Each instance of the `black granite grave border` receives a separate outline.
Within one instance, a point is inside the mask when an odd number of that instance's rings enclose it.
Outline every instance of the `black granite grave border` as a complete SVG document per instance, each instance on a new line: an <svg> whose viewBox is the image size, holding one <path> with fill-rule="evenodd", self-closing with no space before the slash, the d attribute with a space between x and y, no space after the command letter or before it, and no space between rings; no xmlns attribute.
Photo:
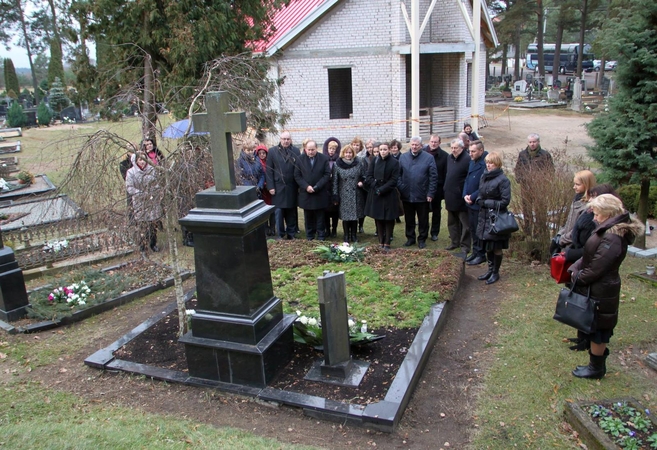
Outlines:
<svg viewBox="0 0 657 450"><path fill-rule="evenodd" d="M596 404L611 404L621 402L626 403L637 410L644 411L645 407L636 399L632 397L614 399L606 399L595 401L583 401L567 402L565 408L565 414L566 420L579 434L580 439L585 443L588 449L603 450L616 450L620 447L613 441L607 435L592 419L585 409ZM655 428L657 428L657 419L649 414L649 418Z"/></svg>
<svg viewBox="0 0 657 450"><path fill-rule="evenodd" d="M134 300L145 296L157 291L171 287L174 283L173 277L169 277L156 284L145 286L125 293L120 296L75 312L70 316L66 316L59 320L48 320L39 322L22 327L15 327L9 323L0 320L0 328L10 334L14 334L23 333L27 334L40 332L78 322L86 319L90 317L128 303ZM181 274L182 281L186 280L195 273L187 271ZM116 269L124 264L113 266L102 270L105 271Z"/></svg>
<svg viewBox="0 0 657 450"><path fill-rule="evenodd" d="M175 302L166 307L163 311L151 317L116 341L85 359L84 363L93 368L139 374L156 380L179 383L192 386L210 388L235 394L251 396L269 402L302 408L305 414L311 417L366 427L391 433L396 429L424 370L434 345L448 318L452 302L461 294L462 280L465 271L463 266L460 273L457 288L452 298L432 306L419 329L383 401L370 404L365 406L330 400L325 398L271 388L256 388L191 377L186 373L114 358L114 352L134 339L176 309Z"/></svg>

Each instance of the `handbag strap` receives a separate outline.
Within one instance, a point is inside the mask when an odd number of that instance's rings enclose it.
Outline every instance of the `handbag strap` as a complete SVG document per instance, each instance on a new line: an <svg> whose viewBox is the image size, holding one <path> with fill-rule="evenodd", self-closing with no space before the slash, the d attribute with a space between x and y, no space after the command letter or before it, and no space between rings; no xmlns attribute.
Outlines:
<svg viewBox="0 0 657 450"><path fill-rule="evenodd" d="M570 291L570 293L572 293L574 289L578 279L579 275L579 270L578 273L576 275L574 280L573 281ZM587 287L587 298L590 298L590 292L591 288L589 284Z"/></svg>

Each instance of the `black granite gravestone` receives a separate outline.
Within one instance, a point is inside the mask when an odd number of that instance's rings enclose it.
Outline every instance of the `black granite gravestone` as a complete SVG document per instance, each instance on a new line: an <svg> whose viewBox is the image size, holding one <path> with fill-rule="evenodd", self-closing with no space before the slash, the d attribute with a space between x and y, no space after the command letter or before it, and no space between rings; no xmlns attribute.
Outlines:
<svg viewBox="0 0 657 450"><path fill-rule="evenodd" d="M2 233L0 229L0 319L7 322L17 320L25 316L28 303L28 299L22 270L15 259L14 253L12 249L4 246L2 238Z"/></svg>
<svg viewBox="0 0 657 450"><path fill-rule="evenodd" d="M326 271L323 276L318 278L319 301L321 318L324 355L324 361L315 363L305 378L308 380L325 382L344 386L357 387L369 368L369 363L351 359L346 292L346 282L344 272L333 273Z"/></svg>
<svg viewBox="0 0 657 450"><path fill-rule="evenodd" d="M255 186L235 186L231 132L241 132L246 130L245 113L229 113L227 93L213 92L206 95L207 114L192 116L195 131L209 131L213 158L215 186L196 194L196 206L179 222L194 234L194 247L197 288L197 313L192 317L191 330L179 339L185 344L189 374L194 377L262 388L288 363L292 355L294 315L284 315L281 302L273 293L265 230L265 226L272 208L257 198Z"/></svg>

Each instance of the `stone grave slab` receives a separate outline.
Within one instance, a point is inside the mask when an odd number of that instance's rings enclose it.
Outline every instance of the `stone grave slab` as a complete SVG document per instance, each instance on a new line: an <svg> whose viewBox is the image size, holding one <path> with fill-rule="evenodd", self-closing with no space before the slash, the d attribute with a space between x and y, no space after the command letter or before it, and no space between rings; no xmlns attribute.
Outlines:
<svg viewBox="0 0 657 450"><path fill-rule="evenodd" d="M9 191L0 191L0 202L7 200L14 200L26 196L43 194L49 192L54 191L56 188L46 175L36 175L32 184L24 187L20 187ZM17 181L6 180L19 187Z"/></svg>
<svg viewBox="0 0 657 450"><path fill-rule="evenodd" d="M0 207L0 213L21 215L23 216L11 222L5 224L1 227L5 232L22 228L43 225L82 216L84 213L67 195L61 195L54 198L35 199L30 201L20 202L11 202L5 206Z"/></svg>
<svg viewBox="0 0 657 450"><path fill-rule="evenodd" d="M21 151L21 142L19 141L14 141L10 142L0 142L0 154L12 153L16 153Z"/></svg>

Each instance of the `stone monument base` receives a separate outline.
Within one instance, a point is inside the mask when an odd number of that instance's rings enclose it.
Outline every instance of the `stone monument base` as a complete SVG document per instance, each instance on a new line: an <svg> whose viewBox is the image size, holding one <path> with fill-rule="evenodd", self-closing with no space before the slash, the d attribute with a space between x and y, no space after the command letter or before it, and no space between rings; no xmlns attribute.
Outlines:
<svg viewBox="0 0 657 450"><path fill-rule="evenodd" d="M0 250L0 319L7 322L15 321L25 316L27 312L26 309L29 303L26 291L23 273L15 259L14 251L8 247L2 247Z"/></svg>
<svg viewBox="0 0 657 450"><path fill-rule="evenodd" d="M327 365L324 360L317 360L304 379L311 381L315 381L347 387L358 387L368 369L370 364L368 362L356 360L351 360L331 366Z"/></svg>
<svg viewBox="0 0 657 450"><path fill-rule="evenodd" d="M291 359L293 354L293 337L292 324L296 319L296 315L285 315L263 339L255 345L213 339L194 337L190 331L178 340L185 344L189 375L194 377L241 385L263 388L280 372Z"/></svg>

